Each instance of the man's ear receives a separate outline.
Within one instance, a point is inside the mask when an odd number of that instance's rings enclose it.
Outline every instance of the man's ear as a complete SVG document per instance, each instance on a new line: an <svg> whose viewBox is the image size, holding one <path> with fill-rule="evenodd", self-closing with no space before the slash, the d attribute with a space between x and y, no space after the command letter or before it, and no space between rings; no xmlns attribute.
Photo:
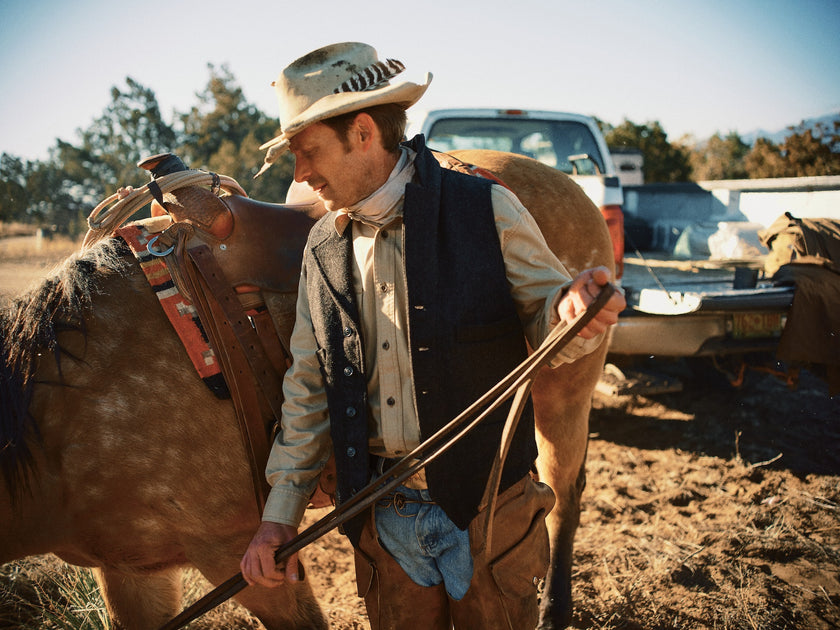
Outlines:
<svg viewBox="0 0 840 630"><path fill-rule="evenodd" d="M355 118L353 122L353 131L357 136L364 149L370 148L372 142L375 141L378 130L375 123L370 115L364 112L360 112Z"/></svg>

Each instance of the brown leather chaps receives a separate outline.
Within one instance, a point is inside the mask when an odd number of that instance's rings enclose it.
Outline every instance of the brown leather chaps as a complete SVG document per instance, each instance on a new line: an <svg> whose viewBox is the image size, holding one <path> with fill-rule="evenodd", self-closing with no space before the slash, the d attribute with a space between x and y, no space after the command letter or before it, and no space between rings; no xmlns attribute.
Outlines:
<svg viewBox="0 0 840 630"><path fill-rule="evenodd" d="M364 597L371 630L402 630L409 628L428 630L517 630L534 628L538 620L537 589L549 566L549 545L545 519L554 504L554 495L549 487L526 477L498 497L492 531L491 550L473 557L474 571L466 596L457 601L448 596L443 584L427 587L417 585L406 574L390 554L378 542L372 509L355 552L356 577L359 595ZM481 537L484 520L480 513L470 526L471 547L477 549L475 538Z"/></svg>

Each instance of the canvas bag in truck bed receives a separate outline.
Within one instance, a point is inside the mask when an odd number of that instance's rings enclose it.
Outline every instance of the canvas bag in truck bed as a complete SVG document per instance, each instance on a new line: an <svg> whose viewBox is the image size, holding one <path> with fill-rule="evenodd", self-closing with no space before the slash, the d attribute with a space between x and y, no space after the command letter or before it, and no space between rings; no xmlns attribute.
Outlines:
<svg viewBox="0 0 840 630"><path fill-rule="evenodd" d="M787 212L778 218L765 230L759 232L760 241L771 251L765 261L765 272L768 277L772 277L781 266L791 262L809 262L831 267L840 273L840 221L828 218L800 219Z"/></svg>

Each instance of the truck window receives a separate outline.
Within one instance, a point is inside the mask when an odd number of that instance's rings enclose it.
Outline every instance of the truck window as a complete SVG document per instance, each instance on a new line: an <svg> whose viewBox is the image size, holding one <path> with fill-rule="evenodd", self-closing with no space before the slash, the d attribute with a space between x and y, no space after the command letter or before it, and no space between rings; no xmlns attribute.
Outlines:
<svg viewBox="0 0 840 630"><path fill-rule="evenodd" d="M517 153L531 157L568 174L573 173L573 166L567 157L586 153L592 160L592 173L578 171L582 174L594 174L596 166L601 172L605 172L603 160L592 133L585 124L572 121L556 121L519 118L448 118L433 123L426 142L430 148L445 152L461 149L487 149Z"/></svg>

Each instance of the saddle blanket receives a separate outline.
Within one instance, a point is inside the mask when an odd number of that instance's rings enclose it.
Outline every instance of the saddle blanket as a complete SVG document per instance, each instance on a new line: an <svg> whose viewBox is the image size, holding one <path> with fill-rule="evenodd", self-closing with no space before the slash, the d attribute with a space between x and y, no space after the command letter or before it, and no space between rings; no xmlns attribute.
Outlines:
<svg viewBox="0 0 840 630"><path fill-rule="evenodd" d="M183 296L173 281L164 258L151 255L148 251L147 244L157 234L148 230L142 224L130 223L116 230L116 234L127 244L134 254L143 272L159 300L164 312L178 335L196 371L210 390L220 399L230 398L230 394L222 373L218 359L209 344L208 339L192 303Z"/></svg>

